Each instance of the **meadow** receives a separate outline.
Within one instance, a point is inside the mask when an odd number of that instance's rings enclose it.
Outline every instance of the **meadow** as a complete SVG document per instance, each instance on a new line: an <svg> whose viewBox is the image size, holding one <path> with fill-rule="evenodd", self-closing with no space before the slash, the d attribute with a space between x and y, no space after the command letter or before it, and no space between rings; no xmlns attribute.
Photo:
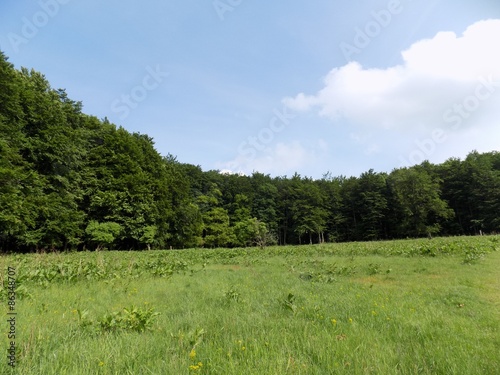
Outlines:
<svg viewBox="0 0 500 375"><path fill-rule="evenodd" d="M451 374L499 374L500 363L500 236L482 236L263 248L127 252L104 251L99 252L4 255L0 257L1 275L0 303L7 314L13 306L16 313L15 338L15 369L8 366L5 354L0 363L0 373L29 375L162 374ZM2 342L4 355L10 348L8 314L4 316ZM9 269L16 283L15 300L9 290Z"/></svg>

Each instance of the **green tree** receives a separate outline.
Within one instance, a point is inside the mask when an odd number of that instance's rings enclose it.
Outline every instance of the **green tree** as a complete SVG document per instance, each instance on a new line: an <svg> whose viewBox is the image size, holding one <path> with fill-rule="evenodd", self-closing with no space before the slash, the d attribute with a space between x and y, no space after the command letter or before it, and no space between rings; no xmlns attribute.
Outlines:
<svg viewBox="0 0 500 375"><path fill-rule="evenodd" d="M155 241L157 233L157 227L153 225L149 225L143 228L143 230L142 237L141 235L140 240L141 242L146 244L149 251L151 247Z"/></svg>
<svg viewBox="0 0 500 375"><path fill-rule="evenodd" d="M206 212L203 216L204 230L204 239L203 237L204 245L212 248L217 247L226 247L232 245L235 241L234 235L230 226L229 217L226 210L220 207L215 207Z"/></svg>
<svg viewBox="0 0 500 375"><path fill-rule="evenodd" d="M315 182L324 195L324 207L327 213L325 235L327 242L340 240L344 240L344 233L342 225L345 221L342 214L341 186L344 179L343 177L334 177L328 172L319 180Z"/></svg>
<svg viewBox="0 0 500 375"><path fill-rule="evenodd" d="M294 230L298 236L299 243L301 243L303 235L307 235L309 239L309 243L313 244L313 236L317 237L319 243L324 242L324 232L326 228L326 220L328 216L328 212L325 206L325 195L311 179L300 179L299 174L292 177L294 191L293 192L294 200L292 203L291 210L294 226Z"/></svg>
<svg viewBox="0 0 500 375"><path fill-rule="evenodd" d="M278 189L269 175L265 175L258 173L253 173L252 178L251 176L252 190L255 192L251 203L251 215L260 221L266 223L270 233L274 236L278 233Z"/></svg>
<svg viewBox="0 0 500 375"><path fill-rule="evenodd" d="M115 241L118 235L122 232L123 228L120 224L112 222L108 222L100 223L96 221L90 221L85 230L85 232L89 238L89 242L96 246L96 251L100 250L106 246L111 246Z"/></svg>
<svg viewBox="0 0 500 375"><path fill-rule="evenodd" d="M384 224L388 206L387 199L388 194L385 174L374 173L373 169L362 174L357 181L355 193L355 200L353 203L356 207L356 211L359 217L359 220L355 236L356 240L375 240L383 238L385 234L385 228Z"/></svg>
<svg viewBox="0 0 500 375"><path fill-rule="evenodd" d="M453 212L448 206L446 202L441 199L439 181L432 178L429 173L420 167L396 169L389 175L389 184L394 201L395 218L398 220L398 233L403 236L430 236L439 232L441 219L448 219L453 216Z"/></svg>
<svg viewBox="0 0 500 375"><path fill-rule="evenodd" d="M202 195L198 197L198 205L202 214L203 226L203 242L205 246L212 247L218 247L231 246L235 241L234 233L230 225L230 219L227 210L221 207L221 201L222 193L216 184L211 184L210 189L207 195Z"/></svg>
<svg viewBox="0 0 500 375"><path fill-rule="evenodd" d="M34 199L39 191L38 176L31 171L29 165L23 158L20 152L26 140L22 131L24 118L20 101L21 84L18 75L3 53L0 51L0 249L13 248L19 244L24 233L34 226L36 203Z"/></svg>
<svg viewBox="0 0 500 375"><path fill-rule="evenodd" d="M256 218L248 218L243 220L236 223L234 227L234 231L236 238L236 244L239 246L257 246L261 248L270 245L275 244L276 242L275 238L269 230L266 224L260 221Z"/></svg>

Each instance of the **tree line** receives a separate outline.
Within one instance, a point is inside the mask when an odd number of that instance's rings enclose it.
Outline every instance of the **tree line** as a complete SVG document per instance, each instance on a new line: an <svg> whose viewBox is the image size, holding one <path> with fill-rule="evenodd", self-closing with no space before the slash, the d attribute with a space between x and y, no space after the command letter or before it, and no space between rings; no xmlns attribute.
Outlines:
<svg viewBox="0 0 500 375"><path fill-rule="evenodd" d="M390 173L378 173L370 170L357 177L334 176L327 174L316 180L296 174L290 177L273 177L256 172L249 176L222 174L217 171L204 171L198 166L182 163L170 155L162 156L155 149L153 139L145 134L131 133L109 122L83 113L81 103L70 99L64 90L53 88L41 73L23 68L17 70L0 51L0 251L26 252L35 251L99 249L129 249L256 246L316 243L339 241L360 241L441 235L467 235L500 231L500 152L481 153L472 152L463 160L452 158L439 165L426 162L410 168L395 169Z"/></svg>

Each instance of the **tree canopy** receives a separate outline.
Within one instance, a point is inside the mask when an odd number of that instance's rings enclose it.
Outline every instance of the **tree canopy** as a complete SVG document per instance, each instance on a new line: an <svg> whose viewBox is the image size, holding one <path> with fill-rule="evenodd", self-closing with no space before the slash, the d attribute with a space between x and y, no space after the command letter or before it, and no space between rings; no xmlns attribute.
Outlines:
<svg viewBox="0 0 500 375"><path fill-rule="evenodd" d="M452 158L437 166L428 162L409 168L394 169L391 173L380 173L370 170L357 177L332 176L328 174L318 181L296 174L291 177L273 177L259 173L246 176L223 174L180 162L173 155L162 156L156 151L153 139L144 134L132 133L103 119L82 113L82 103L70 100L65 91L53 89L42 74L23 68L17 71L0 51L0 250L25 252L41 250L126 249L257 246L314 243L329 241L359 241L439 235L467 235L500 231L500 152L480 153L473 151L463 160Z"/></svg>

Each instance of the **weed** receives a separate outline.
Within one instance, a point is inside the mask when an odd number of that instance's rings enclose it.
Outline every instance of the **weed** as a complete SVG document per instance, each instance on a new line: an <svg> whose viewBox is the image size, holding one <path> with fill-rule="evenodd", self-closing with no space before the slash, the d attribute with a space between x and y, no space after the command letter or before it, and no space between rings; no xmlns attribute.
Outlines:
<svg viewBox="0 0 500 375"><path fill-rule="evenodd" d="M89 319L88 318L88 311L84 310L83 312L77 310L81 326L85 328L96 324L96 331L100 333L110 332L114 332L118 330L128 330L136 332L144 332L151 329L155 319L159 314L158 312L154 312L154 308L144 309L133 306L132 307L122 309L124 310L107 313L95 322Z"/></svg>
<svg viewBox="0 0 500 375"><path fill-rule="evenodd" d="M86 328L92 325L93 324L92 320L89 319L89 314L88 310L83 310L77 309L76 311L78 315L79 323L79 324L82 328Z"/></svg>
<svg viewBox="0 0 500 375"><path fill-rule="evenodd" d="M229 290L224 292L224 298L227 303L236 302L240 302L240 293L236 290L234 286L231 286Z"/></svg>
<svg viewBox="0 0 500 375"><path fill-rule="evenodd" d="M380 264L376 263L370 263L367 268L367 271L369 275L374 275L382 273L382 270L381 272L382 267Z"/></svg>
<svg viewBox="0 0 500 375"><path fill-rule="evenodd" d="M189 333L188 338L189 344L192 349L190 350L194 350L203 340L204 336L206 332L202 327L201 329L197 329Z"/></svg>
<svg viewBox="0 0 500 375"><path fill-rule="evenodd" d="M16 281L15 293L15 297L18 301L19 300L27 299L32 297L30 292L28 288L23 284L21 284L17 279ZM0 301L4 302L8 300L8 291L9 291L7 278L5 279L2 287L0 284Z"/></svg>
<svg viewBox="0 0 500 375"><path fill-rule="evenodd" d="M326 244L311 246L267 247L263 249L230 249L135 252L80 253L6 256L0 257L0 267L13 266L17 271L17 281L33 298L20 298L16 306L22 314L22 330L26 337L18 342L18 372L26 375L67 373L81 375L116 373L131 374L282 374L330 374L402 373L443 374L493 374L498 372L498 287L500 254L495 253L500 237L478 236L383 242ZM162 315L141 304L143 300L150 301ZM463 259L465 264L476 264L472 267L459 266ZM224 264L239 264L241 267L228 267ZM384 276L367 277L368 272Z"/></svg>
<svg viewBox="0 0 500 375"><path fill-rule="evenodd" d="M286 309L287 310L292 311L294 315L297 313L297 305L295 304L295 300L296 298L294 294L290 293L288 293L287 297L284 299L279 301L282 307Z"/></svg>
<svg viewBox="0 0 500 375"><path fill-rule="evenodd" d="M475 247L471 247L467 249L466 249L462 263L465 264L470 264L468 265L475 263L485 257L485 252Z"/></svg>

